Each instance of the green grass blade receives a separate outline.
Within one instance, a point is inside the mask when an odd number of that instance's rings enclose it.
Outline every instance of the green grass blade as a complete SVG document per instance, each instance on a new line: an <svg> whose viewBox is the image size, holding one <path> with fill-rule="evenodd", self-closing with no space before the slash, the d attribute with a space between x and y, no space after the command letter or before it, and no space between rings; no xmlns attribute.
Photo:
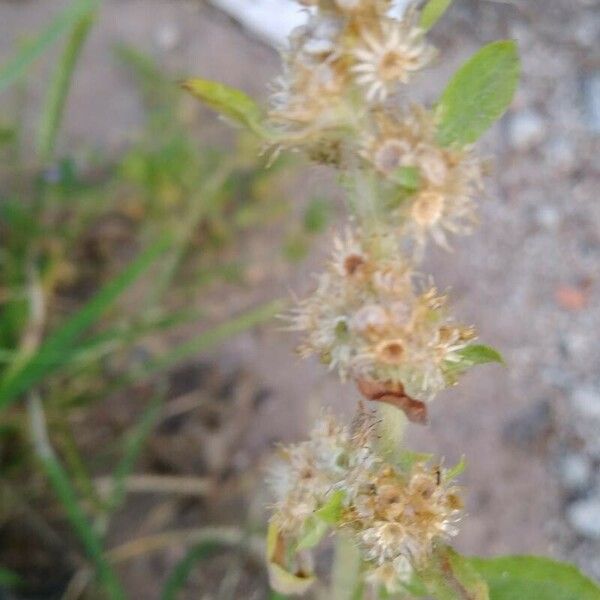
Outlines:
<svg viewBox="0 0 600 600"><path fill-rule="evenodd" d="M174 568L170 574L166 582L161 595L161 600L176 600L180 591L181 591L188 579L190 574L196 563L209 557L222 548L223 544L218 541L210 541L208 540L191 548L184 557Z"/></svg>
<svg viewBox="0 0 600 600"><path fill-rule="evenodd" d="M32 394L28 399L28 409L31 431L35 448L43 469L49 481L61 503L71 526L83 545L88 556L94 563L99 581L105 589L110 600L125 600L126 596L113 570L104 556L102 545L93 528L79 504L75 492L67 474L53 452L48 439L44 414L41 401Z"/></svg>
<svg viewBox="0 0 600 600"><path fill-rule="evenodd" d="M74 24L68 41L57 67L47 95L41 121L37 144L39 157L42 162L46 162L51 159L54 152L57 137L63 117L66 102L72 79L77 62L95 18L95 12L89 11Z"/></svg>
<svg viewBox="0 0 600 600"><path fill-rule="evenodd" d="M161 393L153 399L145 410L133 429L126 437L124 443L124 454L113 473L113 489L108 505L109 510L113 510L122 504L126 494L125 485L125 480L132 472L143 448L145 442L151 433L158 420L163 406L164 400L163 394Z"/></svg>
<svg viewBox="0 0 600 600"><path fill-rule="evenodd" d="M231 337L269 320L282 312L284 305L280 299L259 306L233 318L180 344L171 350L152 359L127 373L103 390L103 396L117 393L131 385L138 384L168 370L172 367L204 351L208 350Z"/></svg>
<svg viewBox="0 0 600 600"><path fill-rule="evenodd" d="M117 58L135 78L138 85L144 101L151 108L173 106L178 91L173 81L169 79L155 62L149 57L123 42L115 45L113 50Z"/></svg>
<svg viewBox="0 0 600 600"><path fill-rule="evenodd" d="M55 18L37 37L27 44L0 70L0 92L24 75L31 64L38 58L55 42L80 18L98 5L97 0L78 0L61 12Z"/></svg>
<svg viewBox="0 0 600 600"><path fill-rule="evenodd" d="M181 344L171 351L160 356L134 372L128 376L128 382L137 381L166 370L178 363L212 347L221 342L256 325L271 319L282 311L283 305L280 299L260 306L231 319L207 331L188 341Z"/></svg>
<svg viewBox="0 0 600 600"><path fill-rule="evenodd" d="M115 304L117 300L154 262L169 246L167 239L163 239L143 253L120 274L99 291L95 296L56 331L49 336L34 355L23 363L18 370L13 371L0 382L0 411L20 395L37 384L45 377L55 371L73 356L73 347L82 333L101 318L104 313Z"/></svg>
<svg viewBox="0 0 600 600"><path fill-rule="evenodd" d="M71 362L76 366L88 364L93 361L97 361L105 356L122 348L133 345L145 337L186 324L197 322L201 316L200 311L179 311L175 313L147 320L127 326L123 326L112 328L86 339L83 343L76 348L71 356ZM0 363L3 359L2 348L0 350Z"/></svg>

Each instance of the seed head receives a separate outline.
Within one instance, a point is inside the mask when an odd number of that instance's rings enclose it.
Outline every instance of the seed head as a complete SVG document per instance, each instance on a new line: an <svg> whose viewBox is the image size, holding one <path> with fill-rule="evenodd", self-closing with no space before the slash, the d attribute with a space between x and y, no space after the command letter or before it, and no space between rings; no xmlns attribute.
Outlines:
<svg viewBox="0 0 600 600"><path fill-rule="evenodd" d="M414 568L424 567L430 555L433 544L439 540L446 540L457 533L456 527L462 507L459 491L445 476L445 472L419 461L405 468L385 462L376 452L376 424L373 414L363 410L350 428L337 425L331 416L325 416L315 427L309 441L287 448L280 454L279 463L275 468L277 473L284 471L288 473L285 487L274 487L277 500L273 520L285 535L300 536L304 525L328 500L333 492L343 492L343 504L339 520L333 527L345 530L354 536L369 566L369 580L380 583L391 589L399 582L406 582ZM310 476L306 477L305 464L311 464Z"/></svg>
<svg viewBox="0 0 600 600"><path fill-rule="evenodd" d="M368 102L382 103L400 84L406 84L413 73L421 69L431 61L436 51L424 41L423 31L415 25L411 13L401 21L393 19L381 19L373 25L366 25L360 28L360 43L352 50L356 62L350 69L355 75L357 83L366 89L366 98Z"/></svg>
<svg viewBox="0 0 600 600"><path fill-rule="evenodd" d="M407 396L427 400L448 385L445 374L448 361L455 361L456 353L474 337L471 329L453 323L445 311L445 297L439 296L433 288L419 291L410 264L400 259L389 240L379 240L366 237L357 229L334 241L335 251L328 270L319 277L316 291L301 303L292 316L291 328L305 332L299 353L304 356L315 353L333 369L337 369L342 379L355 378L402 385Z"/></svg>

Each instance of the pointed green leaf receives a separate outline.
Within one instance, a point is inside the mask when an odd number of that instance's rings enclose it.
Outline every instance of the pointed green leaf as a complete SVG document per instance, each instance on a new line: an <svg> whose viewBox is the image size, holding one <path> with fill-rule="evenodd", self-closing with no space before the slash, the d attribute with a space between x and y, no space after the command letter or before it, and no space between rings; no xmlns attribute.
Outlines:
<svg viewBox="0 0 600 600"><path fill-rule="evenodd" d="M191 93L215 111L232 120L247 127L261 136L265 134L262 124L263 118L262 111L252 98L240 90L212 81L200 79L190 79L183 82L182 87Z"/></svg>
<svg viewBox="0 0 600 600"><path fill-rule="evenodd" d="M484 578L488 584L490 592L490 600L530 600L600 600L600 587L580 572L575 566L559 562L548 558L528 556L506 556L492 559L470 558L469 562Z"/></svg>
<svg viewBox="0 0 600 600"><path fill-rule="evenodd" d="M514 41L505 40L491 43L485 46L472 56L453 76L442 95L437 107L438 123L438 139L444 145L457 144L461 146L475 142L509 107L518 83L520 64L517 47Z"/></svg>
<svg viewBox="0 0 600 600"><path fill-rule="evenodd" d="M495 348L482 344L474 344L467 346L458 352L462 361L471 365L483 364L493 362L504 364L504 360L501 354Z"/></svg>
<svg viewBox="0 0 600 600"><path fill-rule="evenodd" d="M341 518L343 510L343 503L346 495L344 490L335 490L330 496L327 502L319 509L315 513L321 520L328 524L333 525L338 524Z"/></svg>
<svg viewBox="0 0 600 600"><path fill-rule="evenodd" d="M426 31L432 28L443 15L452 3L452 0L429 0L422 10L420 22L420 27Z"/></svg>
<svg viewBox="0 0 600 600"><path fill-rule="evenodd" d="M456 352L458 359L453 361L447 360L444 364L444 371L446 379L449 384L455 383L460 375L470 368L476 365L494 362L505 364L503 357L499 352L490 346L479 344L472 344Z"/></svg>
<svg viewBox="0 0 600 600"><path fill-rule="evenodd" d="M444 478L446 481L450 481L458 476L463 473L466 467L466 461L464 456L462 456L460 461L453 467L444 471Z"/></svg>
<svg viewBox="0 0 600 600"><path fill-rule="evenodd" d="M71 33L62 56L58 64L49 88L42 113L42 117L37 141L39 157L44 163L52 157L63 116L75 68L86 40L94 21L95 11L90 10L73 25Z"/></svg>

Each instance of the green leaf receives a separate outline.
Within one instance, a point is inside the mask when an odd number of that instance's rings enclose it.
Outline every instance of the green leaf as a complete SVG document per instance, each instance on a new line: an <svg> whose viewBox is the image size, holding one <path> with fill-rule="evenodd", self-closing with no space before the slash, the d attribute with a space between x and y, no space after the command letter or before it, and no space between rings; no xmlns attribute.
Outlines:
<svg viewBox="0 0 600 600"><path fill-rule="evenodd" d="M95 14L91 9L81 17L74 24L68 41L62 56L57 66L55 73L48 91L43 110L38 140L38 152L42 162L46 162L52 157L63 116L65 106L73 75L76 65L94 20Z"/></svg>
<svg viewBox="0 0 600 600"><path fill-rule="evenodd" d="M183 82L182 87L213 109L228 118L247 127L259 135L263 136L265 132L262 126L263 116L262 111L252 98L240 90L212 81L200 79L190 79Z"/></svg>
<svg viewBox="0 0 600 600"><path fill-rule="evenodd" d="M438 137L441 144L446 145L457 144L461 146L475 142L509 107L518 83L520 64L517 47L514 41L506 40L491 43L485 46L476 53L457 71L448 84L437 105L438 127Z"/></svg>
<svg viewBox="0 0 600 600"><path fill-rule="evenodd" d="M490 600L600 600L600 587L580 572L575 566L559 562L548 558L528 556L506 556L492 559L470 558L469 562L487 581L490 592Z"/></svg>
<svg viewBox="0 0 600 600"><path fill-rule="evenodd" d="M300 538L295 547L296 551L306 550L317 546L321 541L329 528L327 523L325 521L315 517L311 517L304 523L304 529Z"/></svg>
<svg viewBox="0 0 600 600"><path fill-rule="evenodd" d="M27 358L0 381L0 410L15 400L19 395L35 386L45 377L51 374L68 362L77 350L74 346L80 336L101 318L105 312L115 304L118 299L154 262L168 247L168 240L164 238L142 254L134 261L118 276L101 289L96 295L57 330L50 334L35 354Z"/></svg>
<svg viewBox="0 0 600 600"><path fill-rule="evenodd" d="M427 31L432 28L443 15L452 3L452 0L429 0L422 10L420 21L420 26L423 30Z"/></svg>
<svg viewBox="0 0 600 600"><path fill-rule="evenodd" d="M457 352L461 358L461 362L468 363L469 366L494 362L504 364L504 360L501 354L494 348L483 344L472 344Z"/></svg>
<svg viewBox="0 0 600 600"><path fill-rule="evenodd" d="M327 502L319 509L315 513L321 520L330 525L334 525L338 524L341 518L343 510L343 503L346 495L344 490L335 490L330 496Z"/></svg>
<svg viewBox="0 0 600 600"><path fill-rule="evenodd" d="M503 358L499 352L493 348L489 346L478 344L472 344L457 352L458 360L447 360L444 364L444 372L447 382L451 384L455 383L460 375L470 368L476 365L494 362L505 364Z"/></svg>
<svg viewBox="0 0 600 600"><path fill-rule="evenodd" d="M417 167L404 166L397 169L392 175L393 181L406 190L412 192L418 190L421 184L421 178L419 170Z"/></svg>
<svg viewBox="0 0 600 600"><path fill-rule="evenodd" d="M66 31L83 16L98 5L97 0L77 0L63 11L34 39L23 47L0 71L0 92L25 74L29 66L46 51L48 47L58 40L62 34Z"/></svg>
<svg viewBox="0 0 600 600"><path fill-rule="evenodd" d="M458 476L463 473L466 467L466 461L464 456L462 456L460 461L453 467L444 471L444 478L446 481L450 481Z"/></svg>

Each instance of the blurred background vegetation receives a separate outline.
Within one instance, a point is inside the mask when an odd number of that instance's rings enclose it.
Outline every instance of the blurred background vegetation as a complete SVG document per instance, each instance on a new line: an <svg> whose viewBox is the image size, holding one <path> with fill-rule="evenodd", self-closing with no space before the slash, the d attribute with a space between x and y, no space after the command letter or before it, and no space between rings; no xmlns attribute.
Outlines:
<svg viewBox="0 0 600 600"><path fill-rule="evenodd" d="M197 355L231 336L272 318L283 306L278 298L216 319L204 309L219 296L219 283L241 288L252 286L253 258L246 253L248 235L278 221L285 231L280 250L286 261L303 259L314 235L324 230L329 208L321 198L310 202L302 219L282 220L291 213L281 185L289 176L289 161L278 160L268 168L256 140L241 132L229 145L206 139L182 99L177 73L167 72L151 58L133 47L116 43L113 59L136 84L146 112L142 131L131 132L132 142L118 157L75 147L57 153L63 123L68 121L67 102L81 53L95 21L95 2L75 0L41 31L25 37L11 60L0 67L0 92L9 96L0 131L0 598L125 598L118 563L154 549L176 545L183 554L157 580L155 597L177 598L197 560L216 557L220 597L235 597L244 564L249 560L254 571L261 548L254 530L240 526L209 528L196 516L189 527L152 537L122 540L107 553L106 538L115 517L118 523L130 493L208 500L218 492L228 495L225 512L234 505L241 473L232 473L231 456L251 411L266 395L245 373L221 373L214 364L198 362ZM52 65L32 143L26 139L23 106L36 65L55 44L61 47L58 61ZM190 458L199 441L207 452ZM162 519L159 503L149 519ZM229 550L222 565L217 562L224 548Z"/></svg>

